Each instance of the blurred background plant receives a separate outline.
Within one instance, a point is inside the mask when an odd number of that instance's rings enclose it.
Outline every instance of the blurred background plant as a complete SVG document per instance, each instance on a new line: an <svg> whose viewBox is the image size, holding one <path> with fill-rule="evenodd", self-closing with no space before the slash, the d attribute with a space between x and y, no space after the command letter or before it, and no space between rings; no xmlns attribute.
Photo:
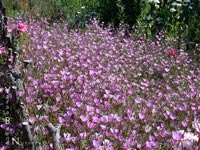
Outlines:
<svg viewBox="0 0 200 150"><path fill-rule="evenodd" d="M24 17L30 16L39 17L44 17L48 18L48 22L52 23L61 19L67 19L69 28L81 28L85 27L85 24L90 22L90 19L94 18L98 18L106 26L111 25L118 29L119 26L124 25L129 27L128 29L129 31L133 29L132 27L136 25L139 30L138 37L142 37L146 36L148 38L153 36L160 32L166 33L168 37L174 37L178 38L177 45L179 49L180 41L184 40L186 43L186 50L192 53L199 53L199 51L192 51L196 48L195 44L200 43L200 0L47 0L49 1L41 0L6 0L5 2L6 8L7 6L8 15L13 16L20 14Z"/></svg>
<svg viewBox="0 0 200 150"><path fill-rule="evenodd" d="M140 33L146 33L146 35L150 36L155 35L159 32L163 32L167 34L168 37L175 37L178 39L177 43L177 47L179 50L179 46L181 41L185 41L186 45L186 49L191 55L192 56L197 55L195 54L199 55L199 51L196 50L196 44L200 42L200 1L198 0L164 0L160 1L156 0L150 0L148 1L143 1L142 6L142 10L139 19L137 20L141 31L143 31ZM198 56L198 60L199 62L199 58Z"/></svg>

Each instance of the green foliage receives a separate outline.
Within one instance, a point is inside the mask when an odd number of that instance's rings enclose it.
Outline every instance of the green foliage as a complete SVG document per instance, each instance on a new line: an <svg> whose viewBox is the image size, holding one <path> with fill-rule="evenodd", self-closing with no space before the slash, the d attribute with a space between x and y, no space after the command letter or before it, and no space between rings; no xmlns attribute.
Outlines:
<svg viewBox="0 0 200 150"><path fill-rule="evenodd" d="M138 25L140 30L140 34L144 34L150 37L158 33L159 32L164 32L170 37L176 37L179 39L177 43L177 47L179 47L180 43L179 44L180 39L182 39L186 41L187 48L188 50L195 49L195 44L200 42L200 1L198 0L194 0L190 2L189 1L179 0L169 0L167 1L165 0L158 3L155 0L150 2L150 1L143 0L142 5L142 11L140 16L137 22Z"/></svg>
<svg viewBox="0 0 200 150"><path fill-rule="evenodd" d="M14 0L7 0L3 2L5 3L4 4L6 8L6 13L10 16L17 16L18 14L18 12L16 4Z"/></svg>
<svg viewBox="0 0 200 150"><path fill-rule="evenodd" d="M137 19L140 14L141 10L141 0L99 0L99 5L97 9L98 17L99 15L100 20L106 24L112 23L117 28L120 23L129 25L130 28L135 24Z"/></svg>
<svg viewBox="0 0 200 150"><path fill-rule="evenodd" d="M119 10L117 4L118 1L116 0L99 0L99 5L97 11L101 22L102 22L106 23L104 24L113 23L115 27L116 26L119 24L119 20L118 16Z"/></svg>
<svg viewBox="0 0 200 150"><path fill-rule="evenodd" d="M19 13L23 16L27 14L30 14L36 17L48 17L51 22L55 21L53 20L65 19L67 18L70 26L75 27L83 27L85 23L89 21L92 18L96 17L100 19L100 21L105 23L105 25L112 23L116 27L120 24L118 23L123 23L128 24L131 28L135 24L138 17L141 11L140 6L141 0L85 0L50 0L46 1L42 0L35 0L30 2L30 0L9 0L5 2L8 9L8 14L13 16Z"/></svg>
<svg viewBox="0 0 200 150"><path fill-rule="evenodd" d="M141 11L141 0L122 0L122 3L124 7L124 9L125 23L126 23L131 27L135 24L137 20L139 15L140 15Z"/></svg>
<svg viewBox="0 0 200 150"><path fill-rule="evenodd" d="M46 17L50 23L62 19L67 19L69 23L70 26L75 27L81 27L89 20L94 17L96 17L96 13L95 11L97 7L98 3L98 0L47 0L49 1L43 0L35 0L30 2L30 0L14 0L16 1L11 0L7 0L5 3L7 10L9 16L17 16L20 12L20 16L27 17L27 15L31 15L35 17Z"/></svg>

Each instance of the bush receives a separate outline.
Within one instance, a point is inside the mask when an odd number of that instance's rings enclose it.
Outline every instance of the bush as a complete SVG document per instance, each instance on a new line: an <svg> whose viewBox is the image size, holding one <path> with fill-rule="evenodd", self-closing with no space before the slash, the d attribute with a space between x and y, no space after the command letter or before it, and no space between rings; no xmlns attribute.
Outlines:
<svg viewBox="0 0 200 150"><path fill-rule="evenodd" d="M163 1L159 2L158 0L152 0L150 1L143 1L143 10L139 19L138 20L138 25L142 28L140 29L144 31L150 36L161 31L167 32L170 37L178 37L187 41L188 45L188 49L194 48L195 44L200 42L199 31L200 21L200 3L198 0L188 1L184 0L184 1L173 0L167 1Z"/></svg>

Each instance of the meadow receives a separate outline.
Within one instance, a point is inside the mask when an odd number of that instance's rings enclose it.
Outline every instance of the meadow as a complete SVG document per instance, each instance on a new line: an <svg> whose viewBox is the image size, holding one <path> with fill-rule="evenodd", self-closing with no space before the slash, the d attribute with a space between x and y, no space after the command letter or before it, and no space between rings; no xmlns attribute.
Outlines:
<svg viewBox="0 0 200 150"><path fill-rule="evenodd" d="M115 32L112 26L105 26L100 23L98 19L92 19L90 24L86 24L84 28L69 29L68 22L64 20L56 23L49 23L46 18L37 18L31 17L25 20L20 17L15 18L9 18L9 31L12 32L12 30L17 24L26 25L21 27L22 34L18 42L21 48L20 57L21 61L27 60L31 63L21 70L25 91L19 91L17 95L24 100L30 116L29 123L36 142L42 142L42 149L53 149L53 144L46 126L50 121L53 125L60 126L60 145L63 149L70 150L134 150L138 149L145 150L198 150L200 146L199 138L200 134L200 73L199 62L195 61L192 56L185 51L187 48L187 43L177 37L169 37L163 32L158 33L152 38L147 38L148 34L142 34L137 26L133 27L131 32L128 32L122 27ZM195 48L198 53L200 50L200 44L196 43ZM2 86L1 91L6 90Z"/></svg>
<svg viewBox="0 0 200 150"><path fill-rule="evenodd" d="M29 67L22 70L24 82L25 92L19 92L18 95L24 99L30 114L29 122L32 126L33 133L37 142L46 142L49 149L52 145L51 140L48 136L48 132L45 127L48 122L61 125L61 136L60 141L63 148L68 149L89 149L93 150L102 149L111 150L122 149L126 150L131 149L185 149L197 149L200 147L199 143L200 109L200 73L199 64L193 61L188 54L184 52L185 46L184 42L181 43L180 49L174 49L177 39L173 38L168 38L163 34L158 34L154 40L138 37L137 30L128 36L123 29L114 35L110 28L103 28L95 19L83 30L79 30L69 31L66 22L54 24L50 24L45 20L34 20L29 20L27 32L22 35L23 39L21 53L22 62L25 58L32 63ZM16 20L11 19L9 24L16 24Z"/></svg>

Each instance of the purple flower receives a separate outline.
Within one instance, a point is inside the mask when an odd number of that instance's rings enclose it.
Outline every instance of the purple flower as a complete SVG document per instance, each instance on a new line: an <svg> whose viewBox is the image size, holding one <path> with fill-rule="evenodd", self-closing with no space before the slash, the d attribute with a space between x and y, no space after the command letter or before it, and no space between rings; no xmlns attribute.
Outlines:
<svg viewBox="0 0 200 150"><path fill-rule="evenodd" d="M58 122L61 124L65 123L66 120L61 116L58 117Z"/></svg>
<svg viewBox="0 0 200 150"><path fill-rule="evenodd" d="M176 131L172 132L172 138L176 141L180 141L184 136L184 130L178 130L180 131Z"/></svg>
<svg viewBox="0 0 200 150"><path fill-rule="evenodd" d="M29 120L30 123L33 124L36 122L36 118L34 117L30 117Z"/></svg>
<svg viewBox="0 0 200 150"><path fill-rule="evenodd" d="M153 141L146 141L145 145L147 149L148 148L152 148L156 147L158 143Z"/></svg>
<svg viewBox="0 0 200 150"><path fill-rule="evenodd" d="M139 113L139 117L142 121L145 117L145 115L143 113Z"/></svg>
<svg viewBox="0 0 200 150"><path fill-rule="evenodd" d="M131 89L129 89L128 92L128 94L132 95L133 94L133 90Z"/></svg>
<svg viewBox="0 0 200 150"><path fill-rule="evenodd" d="M53 112L59 111L58 110L59 108L55 105L54 105L51 107L52 111Z"/></svg>
<svg viewBox="0 0 200 150"><path fill-rule="evenodd" d="M89 120L89 117L87 116L81 115L80 118L83 122L85 122Z"/></svg>
<svg viewBox="0 0 200 150"><path fill-rule="evenodd" d="M176 115L170 113L170 119L174 120L178 117Z"/></svg>
<svg viewBox="0 0 200 150"><path fill-rule="evenodd" d="M23 91L19 91L18 94L19 97L21 97L25 95L25 92ZM0 91L0 93L1 93L1 92Z"/></svg>
<svg viewBox="0 0 200 150"><path fill-rule="evenodd" d="M92 122L97 123L101 122L100 121L100 119L98 117L94 116L92 118Z"/></svg>
<svg viewBox="0 0 200 150"><path fill-rule="evenodd" d="M87 123L87 127L90 129L91 129L96 125L92 122L88 121Z"/></svg>
<svg viewBox="0 0 200 150"><path fill-rule="evenodd" d="M94 147L97 148L99 148L101 144L100 143L98 140L93 140L92 142Z"/></svg>
<svg viewBox="0 0 200 150"><path fill-rule="evenodd" d="M187 127L188 125L188 120L185 120L181 122L183 127Z"/></svg>
<svg viewBox="0 0 200 150"><path fill-rule="evenodd" d="M138 104L144 101L143 100L142 98L136 98L135 100L136 104Z"/></svg>

